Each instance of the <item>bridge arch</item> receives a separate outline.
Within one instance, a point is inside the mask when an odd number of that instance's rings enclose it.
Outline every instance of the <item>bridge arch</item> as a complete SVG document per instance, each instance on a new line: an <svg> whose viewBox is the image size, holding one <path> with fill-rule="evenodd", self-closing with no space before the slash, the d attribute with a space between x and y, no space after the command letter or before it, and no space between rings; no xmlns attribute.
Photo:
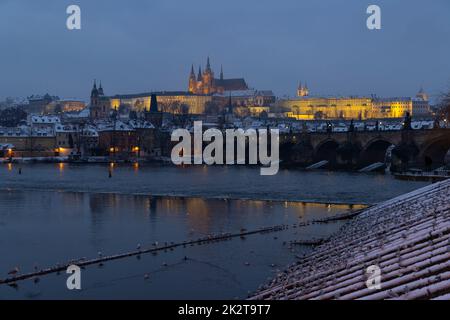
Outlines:
<svg viewBox="0 0 450 320"><path fill-rule="evenodd" d="M389 147L393 145L393 143L387 139L378 137L368 141L361 152L360 159L361 165L366 166L378 162L384 163L386 158L387 150L388 152Z"/></svg>
<svg viewBox="0 0 450 320"><path fill-rule="evenodd" d="M280 159L284 161L285 163L289 163L292 161L292 157L293 149L295 145L295 143L291 141L286 141L282 143L281 143L279 147L279 153Z"/></svg>
<svg viewBox="0 0 450 320"><path fill-rule="evenodd" d="M329 138L321 142L316 146L314 154L314 161L319 161L326 160L332 165L337 163L337 149L339 148L339 144L336 140L332 139Z"/></svg>
<svg viewBox="0 0 450 320"><path fill-rule="evenodd" d="M426 167L431 168L436 168L444 165L446 156L450 149L450 134L446 134L448 135L443 135L426 142L420 149L419 157L418 162Z"/></svg>

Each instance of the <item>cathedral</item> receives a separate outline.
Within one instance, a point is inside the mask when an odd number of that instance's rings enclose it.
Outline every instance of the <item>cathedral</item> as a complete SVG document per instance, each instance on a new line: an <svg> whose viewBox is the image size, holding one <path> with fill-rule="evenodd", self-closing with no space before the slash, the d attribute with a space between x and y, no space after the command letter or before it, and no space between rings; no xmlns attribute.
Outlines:
<svg viewBox="0 0 450 320"><path fill-rule="evenodd" d="M300 97L305 97L309 96L309 90L307 85L305 81L305 85L301 85L303 84L300 82L297 91L297 95Z"/></svg>
<svg viewBox="0 0 450 320"><path fill-rule="evenodd" d="M206 67L203 73L200 66L197 77L194 71L194 67L192 64L189 80L188 90L190 93L197 94L210 95L216 93L222 94L226 91L244 90L248 90L248 86L243 78L225 79L224 80L223 69L222 67L219 78L215 78L213 70L211 69L209 57L208 56Z"/></svg>

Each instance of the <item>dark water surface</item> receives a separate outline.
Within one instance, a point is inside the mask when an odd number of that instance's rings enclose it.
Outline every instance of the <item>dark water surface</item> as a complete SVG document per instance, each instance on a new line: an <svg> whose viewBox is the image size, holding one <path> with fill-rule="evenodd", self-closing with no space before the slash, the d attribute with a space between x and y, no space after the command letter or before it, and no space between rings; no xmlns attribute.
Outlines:
<svg viewBox="0 0 450 320"><path fill-rule="evenodd" d="M18 266L21 272L31 272L35 266L44 267L82 257L95 258L100 250L104 255L115 254L136 249L137 244L147 247L154 242L178 242L195 239L212 233L237 232L243 228L251 230L261 227L315 220L349 210L360 209L360 205L334 204L330 205L325 203L374 203L422 187L424 183L397 181L386 175L365 175L346 173L312 172L281 170L277 176L261 177L258 169L238 167L197 167L183 168L152 166L137 167L122 165L114 166L112 178L108 178L108 167L99 165L85 166L49 164L21 166L22 174L18 175L18 166L0 165L0 278L6 278L8 271ZM0 299L22 298L31 299L58 298L192 299L201 298L243 298L275 273L296 260L295 256L312 249L308 246L290 245L288 241L328 236L339 229L343 222L326 224L316 224L275 233L258 234L226 241L180 248L155 255L149 254L108 262L101 266L90 266L82 271L82 291L67 291L65 273L43 276L37 282L30 280L19 282L17 288L0 284ZM326 202L322 204L296 202L299 200ZM258 199L271 199L277 201L262 201Z"/></svg>
<svg viewBox="0 0 450 320"><path fill-rule="evenodd" d="M116 164L112 169L112 179L108 174L110 165L75 165L63 164L9 165L3 164L0 168L0 189L21 190L31 190L89 192L176 196L211 198L264 199L314 202L363 203L375 203L421 187L425 183L399 181L388 175L320 171L280 170L278 174L273 176L261 176L259 168L252 168L236 166L211 167L205 166L178 167L170 166L142 166L138 167ZM17 174L20 167L22 174Z"/></svg>

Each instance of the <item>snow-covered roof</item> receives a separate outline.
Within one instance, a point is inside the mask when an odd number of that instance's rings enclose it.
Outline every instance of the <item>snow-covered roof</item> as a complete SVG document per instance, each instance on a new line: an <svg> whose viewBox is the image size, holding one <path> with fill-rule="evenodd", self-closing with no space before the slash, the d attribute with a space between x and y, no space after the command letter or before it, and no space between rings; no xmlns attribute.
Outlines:
<svg viewBox="0 0 450 320"><path fill-rule="evenodd" d="M450 299L450 277L448 272L450 265L450 253L448 249L450 224L450 179L386 201L369 208L357 215L336 234L319 246L314 251L303 256L296 264L289 266L287 270L277 274L276 278L253 295L251 299L259 300L264 299L340 299L344 300L357 299L371 300L380 299ZM367 285L368 276L367 269L371 265L379 268L381 277L380 287L370 289Z"/></svg>
<svg viewBox="0 0 450 320"><path fill-rule="evenodd" d="M19 127L8 128L4 127L0 127L0 136L13 137L29 136L30 132L30 128L25 126L26 127L23 126Z"/></svg>
<svg viewBox="0 0 450 320"><path fill-rule="evenodd" d="M133 127L126 123L121 121L117 121L113 122L101 122L97 124L97 130L98 132L105 131L113 131L111 130L120 131L133 131L134 129Z"/></svg>
<svg viewBox="0 0 450 320"><path fill-rule="evenodd" d="M85 108L79 112L74 112L76 113L71 112L69 113L65 113L64 117L65 116L67 118L88 118L90 116L90 112L89 108Z"/></svg>
<svg viewBox="0 0 450 320"><path fill-rule="evenodd" d="M45 115L31 115L30 118L31 123L36 124L55 124L60 123L60 118L59 116Z"/></svg>
<svg viewBox="0 0 450 320"><path fill-rule="evenodd" d="M92 126L88 125L90 126L87 126L83 127L81 135L82 134L84 136L98 137L98 133L96 127Z"/></svg>
<svg viewBox="0 0 450 320"><path fill-rule="evenodd" d="M153 129L155 128L153 124L147 121L143 120L130 120L128 123L132 128L137 129Z"/></svg>
<svg viewBox="0 0 450 320"><path fill-rule="evenodd" d="M77 127L76 125L66 124L58 124L55 126L55 130L57 133L70 132L75 132L77 131Z"/></svg>

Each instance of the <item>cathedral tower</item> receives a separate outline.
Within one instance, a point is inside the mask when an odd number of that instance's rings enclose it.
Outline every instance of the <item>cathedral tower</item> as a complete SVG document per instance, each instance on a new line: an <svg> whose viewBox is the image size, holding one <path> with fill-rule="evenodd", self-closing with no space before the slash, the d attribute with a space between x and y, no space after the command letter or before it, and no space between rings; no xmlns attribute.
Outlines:
<svg viewBox="0 0 450 320"><path fill-rule="evenodd" d="M189 78L189 86L188 91L192 93L195 93L197 88L197 83L195 74L194 70L194 66L192 64L191 69L191 70Z"/></svg>
<svg viewBox="0 0 450 320"><path fill-rule="evenodd" d="M203 90L203 94L209 94L213 93L213 88L214 74L212 70L210 64L210 60L208 56L207 61L206 68L203 74L202 80Z"/></svg>
<svg viewBox="0 0 450 320"><path fill-rule="evenodd" d="M300 81L299 84L297 91L297 95L300 97L305 97L309 95L309 90L307 85L305 81L305 83L304 87Z"/></svg>

